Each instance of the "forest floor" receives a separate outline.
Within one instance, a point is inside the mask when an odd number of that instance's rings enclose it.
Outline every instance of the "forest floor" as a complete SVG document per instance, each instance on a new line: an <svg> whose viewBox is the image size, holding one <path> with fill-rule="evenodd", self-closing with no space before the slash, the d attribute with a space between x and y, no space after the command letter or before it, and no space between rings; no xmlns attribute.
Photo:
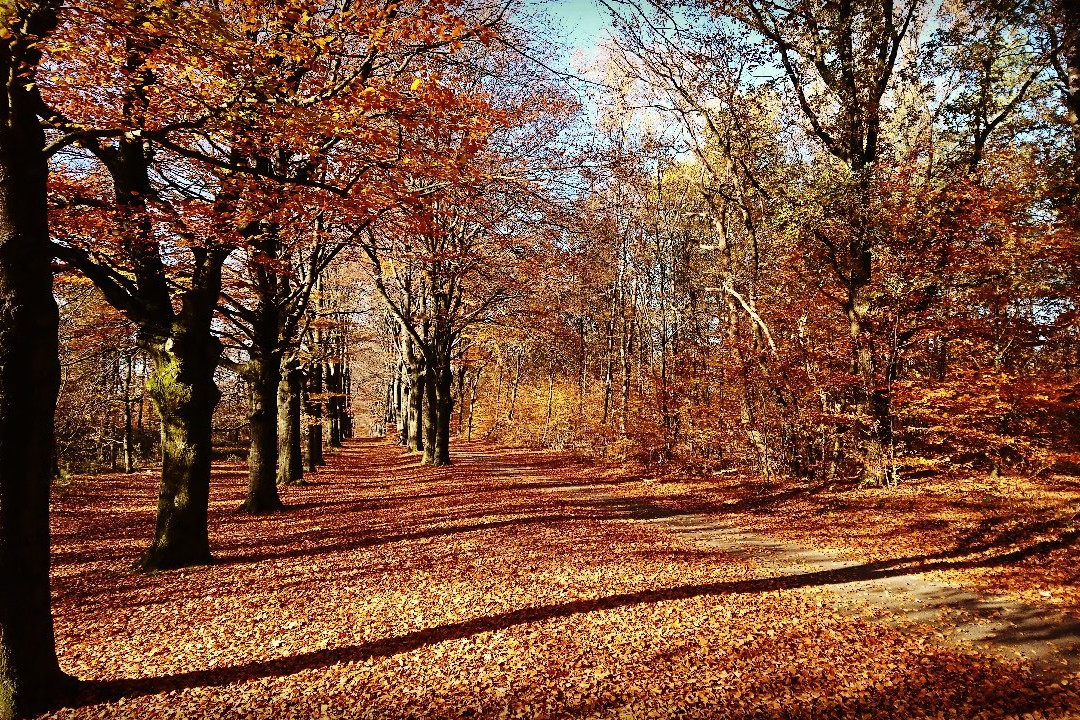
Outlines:
<svg viewBox="0 0 1080 720"><path fill-rule="evenodd" d="M968 717L1080 718L1080 673L1067 665L1072 622L1057 613L1076 609L1076 530L1067 509L1072 487L1043 489L1013 509L1026 508L1025 523L1003 513L1014 499L965 508L910 487L892 491L743 492L732 479L656 480L589 465L566 455L462 445L451 469L422 468L399 448L380 440L362 440L333 455L311 485L285 489L286 512L259 518L241 514L247 472L240 464L216 465L210 516L214 566L144 575L131 569L152 533L155 474L80 476L58 491L53 511L56 636L62 667L90 683L78 702L51 715L58 718L387 718L424 717L819 718ZM1066 651L1016 657L1052 639ZM970 614L959 616L939 597L950 595Z"/></svg>

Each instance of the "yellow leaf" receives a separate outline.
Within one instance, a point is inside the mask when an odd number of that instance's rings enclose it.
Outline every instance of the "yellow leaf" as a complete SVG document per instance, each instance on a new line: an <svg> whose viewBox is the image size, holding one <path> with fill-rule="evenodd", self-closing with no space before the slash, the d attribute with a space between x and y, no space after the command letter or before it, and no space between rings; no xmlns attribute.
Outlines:
<svg viewBox="0 0 1080 720"><path fill-rule="evenodd" d="M418 90L422 86L422 82L421 78L417 77L413 81L411 85L411 90L414 91Z"/></svg>

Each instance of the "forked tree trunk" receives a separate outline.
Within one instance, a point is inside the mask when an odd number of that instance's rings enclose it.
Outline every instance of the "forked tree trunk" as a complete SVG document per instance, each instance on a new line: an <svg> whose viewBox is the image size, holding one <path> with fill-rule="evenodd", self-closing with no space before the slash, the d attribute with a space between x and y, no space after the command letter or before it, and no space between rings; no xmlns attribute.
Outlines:
<svg viewBox="0 0 1080 720"><path fill-rule="evenodd" d="M208 563L212 561L208 539L207 521L211 464L211 437L213 412L221 394L213 379L221 348L220 343L211 335L207 313L205 327L184 328L172 338L147 346L153 367L146 388L160 416L162 466L156 527L153 542L141 561L142 569L161 570Z"/></svg>
<svg viewBox="0 0 1080 720"><path fill-rule="evenodd" d="M40 711L65 690L69 679L59 669L55 649L49 586L49 492L53 469L53 415L59 387L58 312L52 293L52 252L48 235L46 189L47 167L43 152L44 136L21 81L15 81L0 104L0 200L0 360L0 636L0 720ZM6 40L0 51L0 65L10 72L12 40ZM0 11L0 21L9 21L9 12Z"/></svg>
<svg viewBox="0 0 1080 720"><path fill-rule="evenodd" d="M249 428L250 444L248 463L249 467L249 481L247 498L243 507L246 512L253 514L268 513L283 509L277 490L278 415L277 411L278 393L281 377L280 355L276 351L251 358L245 373L250 384Z"/></svg>
<svg viewBox="0 0 1080 720"><path fill-rule="evenodd" d="M280 485L299 484L303 479L303 468L301 438L301 409L302 375L298 362L293 357L282 364L282 376L279 384L277 401L278 411L278 457L277 480Z"/></svg>

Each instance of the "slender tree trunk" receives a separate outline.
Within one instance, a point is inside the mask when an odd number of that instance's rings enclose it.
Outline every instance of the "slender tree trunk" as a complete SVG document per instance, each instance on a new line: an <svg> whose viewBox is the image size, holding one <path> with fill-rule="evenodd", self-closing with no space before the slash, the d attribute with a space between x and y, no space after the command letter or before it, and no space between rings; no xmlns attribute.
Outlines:
<svg viewBox="0 0 1080 720"><path fill-rule="evenodd" d="M213 377L221 350L220 343L211 335L208 314L204 327L192 327L164 341L148 346L153 369L147 383L147 390L156 407L161 423L162 472L159 492L157 521L153 542L141 561L141 566L147 570L161 570L208 563L212 560L209 547L207 522L211 464L212 416L220 394Z"/></svg>
<svg viewBox="0 0 1080 720"><path fill-rule="evenodd" d="M323 393L322 364L317 362L311 364L308 380L308 396L309 400L308 413L311 419L307 434L307 453L308 471L314 473L318 466L325 465L325 460L323 454L323 426L322 422L323 412L323 402L317 397ZM313 401L312 396L317 396Z"/></svg>
<svg viewBox="0 0 1080 720"><path fill-rule="evenodd" d="M465 385L466 367L463 366L458 368L456 376L457 388L456 396L457 402L456 401L458 415L457 426L457 433L460 435L464 427L464 412L465 406L464 397Z"/></svg>
<svg viewBox="0 0 1080 720"><path fill-rule="evenodd" d="M549 361L547 402L545 423L542 435L542 444L546 443L551 427L553 416L553 398L555 371L554 360Z"/></svg>
<svg viewBox="0 0 1080 720"><path fill-rule="evenodd" d="M302 372L296 357L290 357L282 363L282 375L278 390L278 456L277 479L279 485L300 484L303 480L303 468L301 438L301 412Z"/></svg>
<svg viewBox="0 0 1080 720"><path fill-rule="evenodd" d="M468 411L467 434L467 441L471 442L474 418L474 411L477 398L477 390L481 375L483 369L478 367L473 376L470 388L470 395Z"/></svg>
<svg viewBox="0 0 1080 720"><path fill-rule="evenodd" d="M398 422L397 424L399 435L398 441L401 446L408 448L410 443L410 416L411 418L410 390L406 379L401 382ZM407 373L403 367L401 373Z"/></svg>
<svg viewBox="0 0 1080 720"><path fill-rule="evenodd" d="M348 363L347 358L343 365L342 376L342 391L339 406L339 421L341 429L341 436L342 440L352 439L354 437L353 418L351 410L351 371Z"/></svg>
<svg viewBox="0 0 1080 720"><path fill-rule="evenodd" d="M524 353L524 350L518 349L515 359L515 366L510 395L510 404L508 416L508 420L513 421L516 409L516 403Z"/></svg>
<svg viewBox="0 0 1080 720"><path fill-rule="evenodd" d="M585 317L579 318L579 351L581 358L579 378L578 399L578 417L584 419L584 402L587 386L588 360L588 356L586 344L586 338Z"/></svg>
<svg viewBox="0 0 1080 720"><path fill-rule="evenodd" d="M47 163L43 153L44 137L21 78L9 83L0 105L0 256L0 394L0 672L0 720L43 710L67 685L67 677L60 671L55 650L49 583L49 488L54 469L53 414L59 389L58 312L52 293L52 258L47 221ZM11 72L13 40L6 40L0 50L0 62L6 78ZM0 21L8 26L12 6L0 12Z"/></svg>
<svg viewBox="0 0 1080 720"><path fill-rule="evenodd" d="M409 429L408 450L416 452L424 452L424 402L426 373L421 363L417 362L409 366L409 383L410 387L409 400Z"/></svg>
<svg viewBox="0 0 1080 720"><path fill-rule="evenodd" d="M623 336L620 346L620 355L622 370L622 383L620 400L619 431L622 436L626 436L628 418L631 381L631 355L633 348L634 331L633 322L629 320L624 320L623 327Z"/></svg>
<svg viewBox="0 0 1080 720"><path fill-rule="evenodd" d="M134 471L133 425L132 400L131 394L134 358L128 354L127 359L124 398L124 428L123 443L124 470L128 475Z"/></svg>
<svg viewBox="0 0 1080 720"><path fill-rule="evenodd" d="M324 374L328 398L326 405L329 424L329 432L328 445L333 448L341 447L340 402L341 385L340 366L337 362L327 362L325 366Z"/></svg>

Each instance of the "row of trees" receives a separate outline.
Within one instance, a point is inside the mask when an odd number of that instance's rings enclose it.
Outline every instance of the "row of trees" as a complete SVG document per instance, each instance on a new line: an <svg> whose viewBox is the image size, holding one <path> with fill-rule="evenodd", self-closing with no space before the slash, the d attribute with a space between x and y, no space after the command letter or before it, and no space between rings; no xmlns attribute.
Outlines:
<svg viewBox="0 0 1080 720"><path fill-rule="evenodd" d="M436 398L460 326L485 313L463 299L461 260L489 230L509 238L513 221L483 222L474 198L496 196L497 174L520 187L528 180L504 160L511 137L519 142L556 109L539 87L500 91L515 63L507 4L448 1L307 4L250 2L178 3L167 0L89 0L66 4L37 0L0 7L0 61L6 86L0 120L0 584L0 719L42 709L72 684L56 664L49 599L48 497L56 464L54 415L61 378L58 297L64 312L65 378L116 404L124 427L118 445L127 469L136 464L137 431L157 419L161 468L156 530L140 566L150 571L211 561L207 522L214 417L229 373L244 380L249 443L249 513L279 510L278 483L301 480L305 415L309 470L321 461L325 426L331 446L352 433L349 362L358 295L346 259L367 259L407 347L423 356ZM78 415L102 420L97 444L116 444L106 428L118 417L77 400L60 406L67 452L87 437ZM423 292L399 298L396 280L403 272L423 284ZM395 254L404 245L417 270ZM54 298L53 269L65 279Z"/></svg>

